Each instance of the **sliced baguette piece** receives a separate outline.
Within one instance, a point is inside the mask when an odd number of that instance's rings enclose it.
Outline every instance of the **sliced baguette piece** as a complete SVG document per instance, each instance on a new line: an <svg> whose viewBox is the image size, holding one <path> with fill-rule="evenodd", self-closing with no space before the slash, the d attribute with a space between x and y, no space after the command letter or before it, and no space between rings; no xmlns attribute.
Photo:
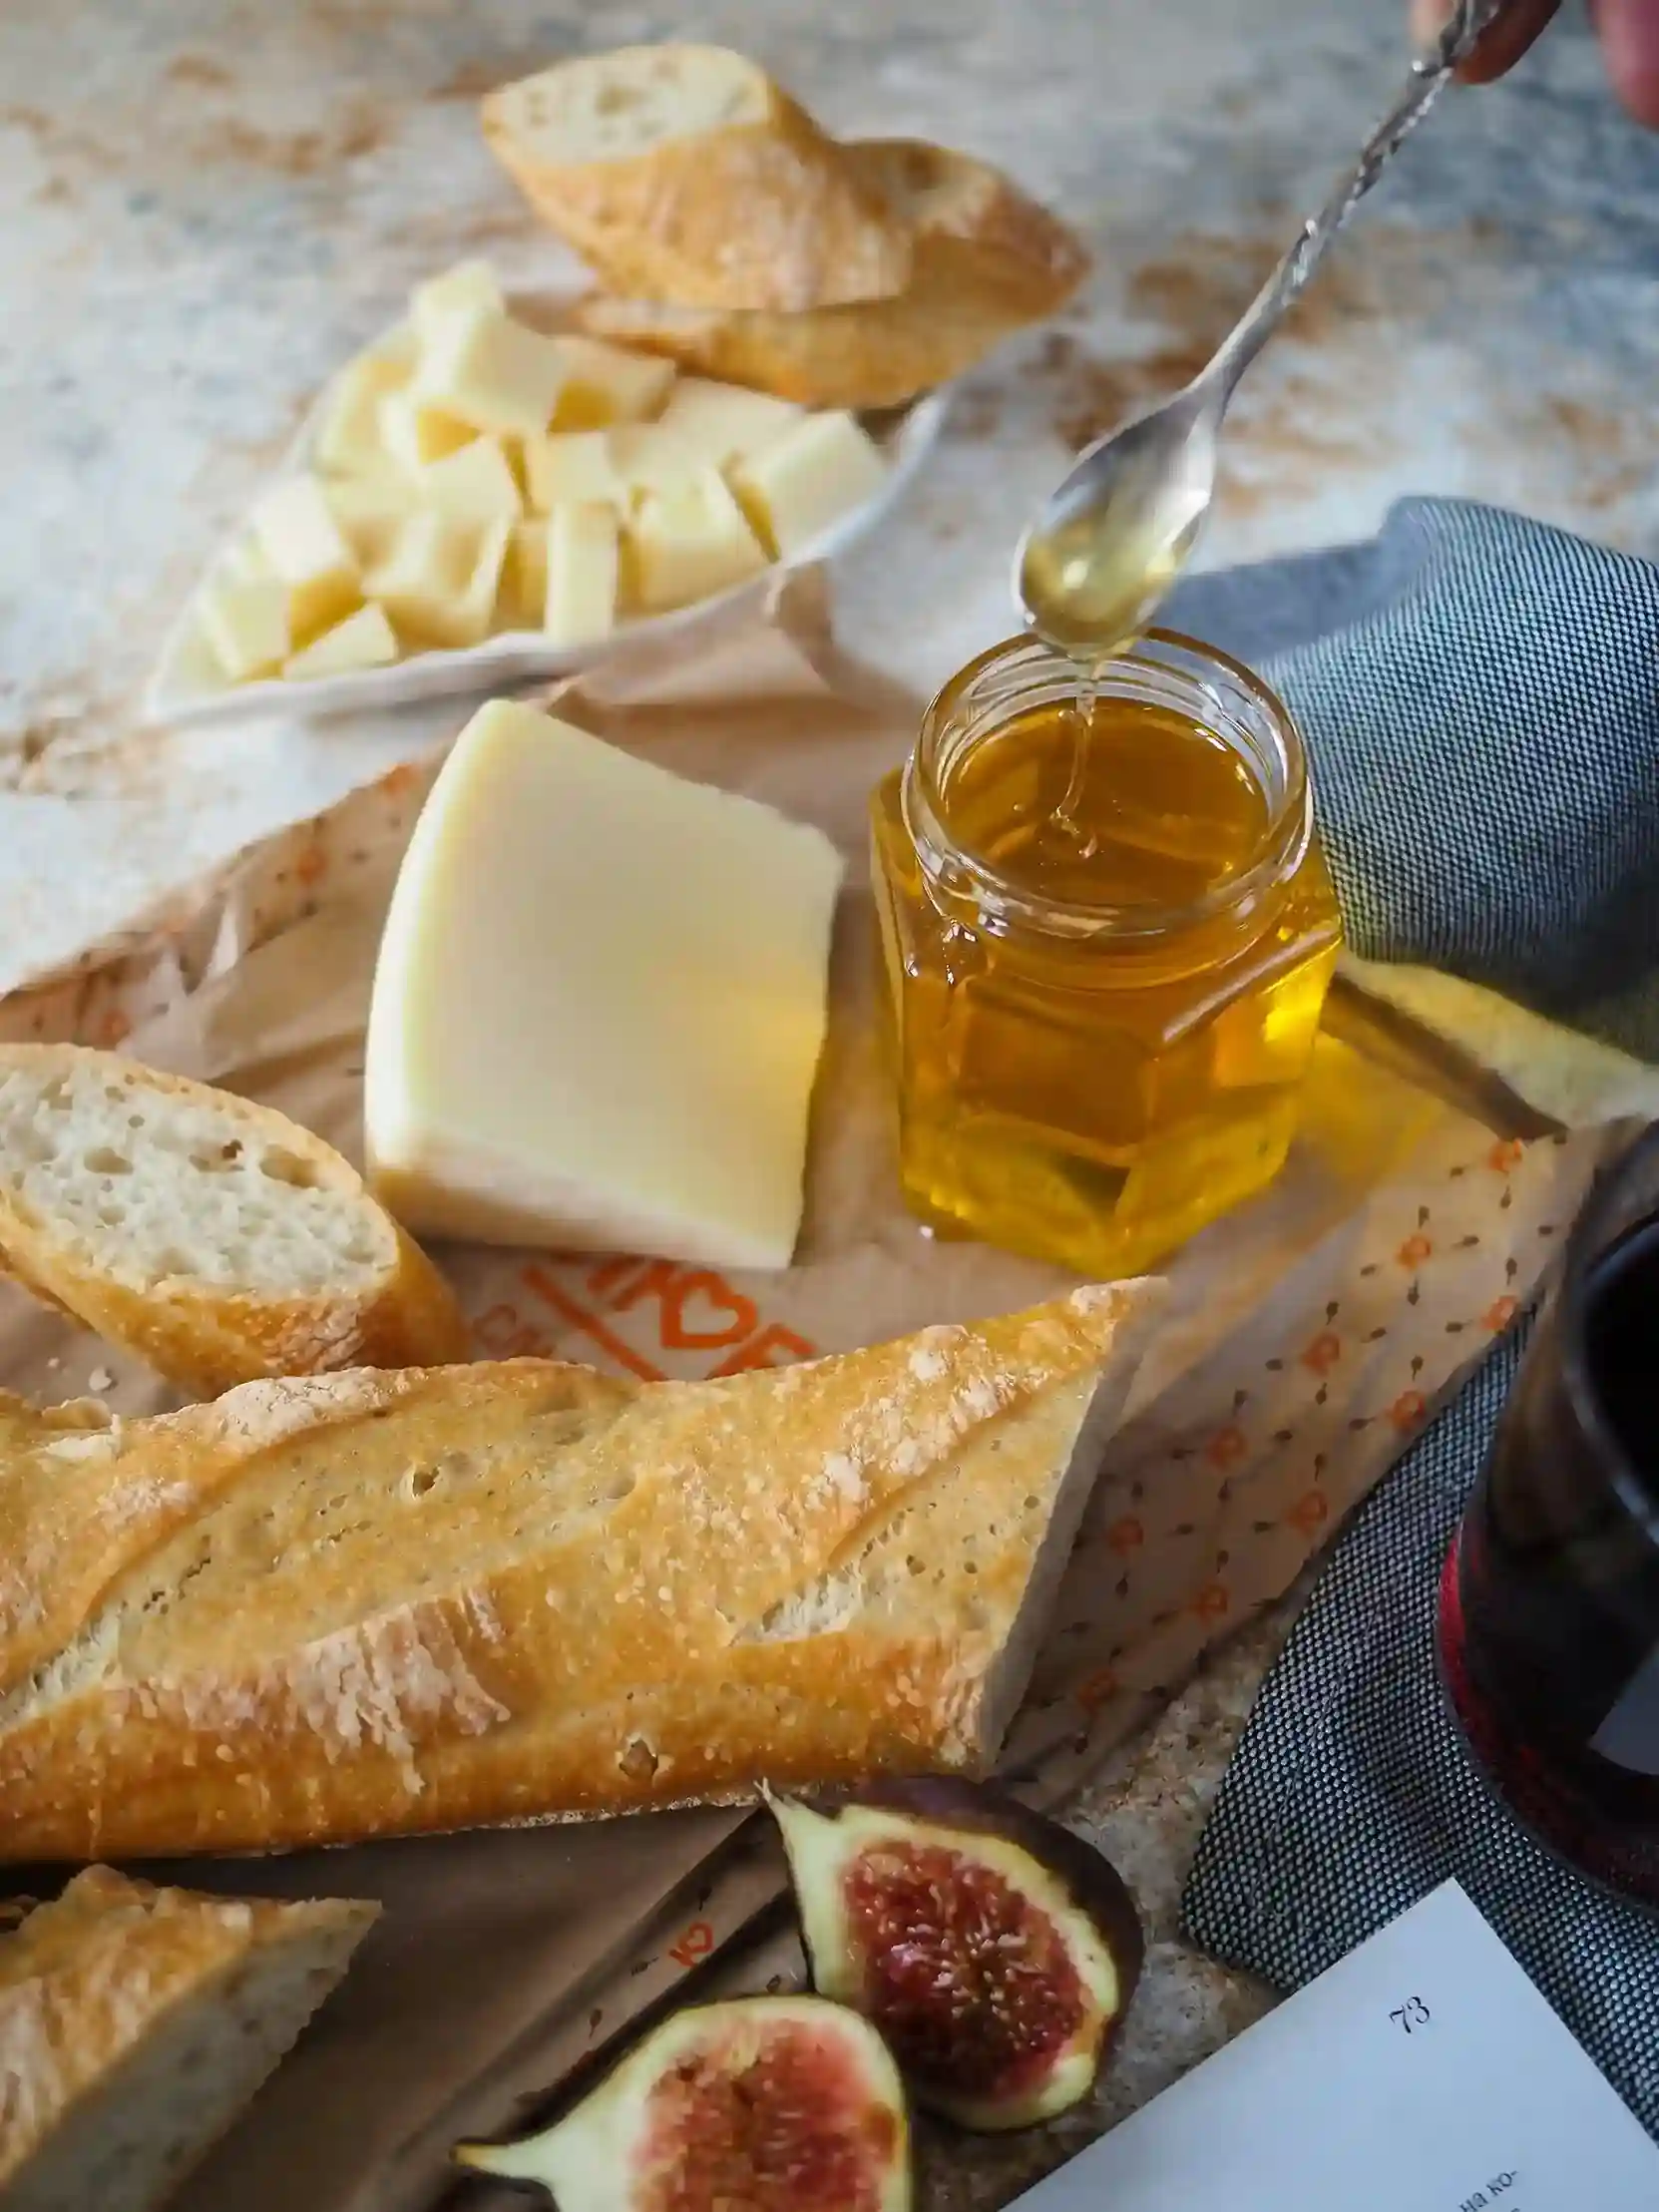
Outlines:
<svg viewBox="0 0 1659 2212"><path fill-rule="evenodd" d="M0 1943L0 2201L11 2212L141 2212L162 2205L254 2095L347 1969L352 1953L379 1915L378 1905L337 1900L295 1903L233 1900L150 1886L97 1866L79 1875L55 1902L41 1906Z"/></svg>
<svg viewBox="0 0 1659 2212"><path fill-rule="evenodd" d="M0 1267L50 1303L151 1364L168 1381L193 1395L211 1396L239 1382L277 1374L303 1374L360 1364L427 1366L468 1357L467 1329L453 1295L431 1262L368 1193L356 1171L332 1148L273 1109L104 1052L66 1045L0 1045Z"/></svg>
<svg viewBox="0 0 1659 2212"><path fill-rule="evenodd" d="M591 334L660 353L700 375L757 388L814 408L873 408L900 405L974 367L1017 329L1053 314L1080 285L1089 267L1084 249L1068 229L990 166L920 141L869 141L844 149L856 172L914 226L915 260L910 282L898 296L799 314L725 311L595 292L577 303L573 319Z"/></svg>
<svg viewBox="0 0 1659 2212"><path fill-rule="evenodd" d="M748 1798L760 1782L807 1788L889 1772L984 1769L1010 1721L1162 1286L1132 1283L1076 1292L1027 1312L802 1365L648 1388L545 1361L252 1384L210 1405L5 1454L0 1468L0 1859L23 1860L253 1850Z"/></svg>
<svg viewBox="0 0 1659 2212"><path fill-rule="evenodd" d="M791 312L889 295L903 288L911 270L911 237L902 215L848 165L840 148L757 66L728 50L707 45L664 44L626 48L562 64L489 94L482 106L484 136L537 211L612 289L702 306Z"/></svg>

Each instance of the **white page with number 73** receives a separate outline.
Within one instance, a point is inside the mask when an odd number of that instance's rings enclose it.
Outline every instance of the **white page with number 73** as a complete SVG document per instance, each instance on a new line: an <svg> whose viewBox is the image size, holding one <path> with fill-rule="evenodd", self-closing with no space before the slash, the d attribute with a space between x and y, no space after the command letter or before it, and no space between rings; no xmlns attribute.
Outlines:
<svg viewBox="0 0 1659 2212"><path fill-rule="evenodd" d="M1659 2150L1455 1883L1445 1885L1019 2202L1023 2212L1659 2212Z"/></svg>

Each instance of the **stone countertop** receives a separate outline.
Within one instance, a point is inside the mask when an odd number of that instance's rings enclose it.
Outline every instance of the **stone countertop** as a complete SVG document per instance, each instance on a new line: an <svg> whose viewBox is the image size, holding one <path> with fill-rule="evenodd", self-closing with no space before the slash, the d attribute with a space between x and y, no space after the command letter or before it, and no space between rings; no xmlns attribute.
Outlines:
<svg viewBox="0 0 1659 2212"><path fill-rule="evenodd" d="M52 962L253 835L315 808L430 733L416 720L318 728L293 719L204 733L141 732L135 703L164 629L206 557L281 453L309 396L344 355L397 312L409 283L467 252L488 251L512 281L545 285L572 274L482 148L473 103L488 86L577 49L671 34L716 37L754 51L838 129L941 137L1003 163L1084 228L1098 252L1097 278L1076 308L964 382L936 461L887 527L840 566L840 627L850 648L921 691L1008 628L1007 561L1021 520L1079 443L1192 373L1393 90L1404 56L1394 0L894 0L826 10L806 0L709 0L705 7L432 0L85 0L72 11L17 7L0 14L0 990ZM1413 144L1237 406L1209 563L1366 533L1402 492L1435 491L1501 501L1638 551L1659 545L1659 490L1646 415L1659 328L1659 150L1614 111L1587 36L1563 23L1506 86L1450 102ZM1289 1606L1230 1650L1083 1801L1076 1818L1117 1857L1145 1905L1155 1941L1128 2038L1095 2106L1072 2127L936 2166L942 2202L994 2203L1256 2016L1267 1994L1186 1952L1174 1934L1178 1892L1199 1824Z"/></svg>

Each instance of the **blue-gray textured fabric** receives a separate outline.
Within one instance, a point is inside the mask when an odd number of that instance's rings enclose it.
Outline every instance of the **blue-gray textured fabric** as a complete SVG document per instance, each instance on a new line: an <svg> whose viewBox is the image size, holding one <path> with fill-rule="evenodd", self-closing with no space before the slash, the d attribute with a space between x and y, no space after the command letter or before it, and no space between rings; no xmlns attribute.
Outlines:
<svg viewBox="0 0 1659 2212"><path fill-rule="evenodd" d="M1168 620L1263 669L1297 715L1314 758L1318 807L1352 942L1366 956L1436 965L1659 1061L1659 569L1508 514L1458 502L1413 501L1396 508L1375 543L1190 580L1172 600ZM1442 1702L1433 1647L1439 1570L1520 1357L1514 1338L1499 1347L1388 1477L1342 1539L1262 1690L1202 1840L1183 1906L1189 1933L1205 1950L1286 1990L1301 1986L1448 1877L1455 1875L1651 2131L1659 2135L1659 1921L1588 1886L1538 1848L1486 1793Z"/></svg>

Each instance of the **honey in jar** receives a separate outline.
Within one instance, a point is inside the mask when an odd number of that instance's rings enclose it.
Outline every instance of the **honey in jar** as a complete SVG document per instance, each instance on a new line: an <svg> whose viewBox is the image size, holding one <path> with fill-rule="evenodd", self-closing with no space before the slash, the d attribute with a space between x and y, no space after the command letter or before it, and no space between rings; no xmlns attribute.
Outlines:
<svg viewBox="0 0 1659 2212"><path fill-rule="evenodd" d="M1081 683L1074 666L1033 639L1010 640L969 664L932 702L909 762L874 795L874 872L892 1014L902 1180L908 1203L926 1222L1101 1276L1136 1272L1268 1182L1283 1164L1340 940L1338 908L1315 830L1303 743L1285 706L1245 667L1198 643L1155 630Z"/></svg>

